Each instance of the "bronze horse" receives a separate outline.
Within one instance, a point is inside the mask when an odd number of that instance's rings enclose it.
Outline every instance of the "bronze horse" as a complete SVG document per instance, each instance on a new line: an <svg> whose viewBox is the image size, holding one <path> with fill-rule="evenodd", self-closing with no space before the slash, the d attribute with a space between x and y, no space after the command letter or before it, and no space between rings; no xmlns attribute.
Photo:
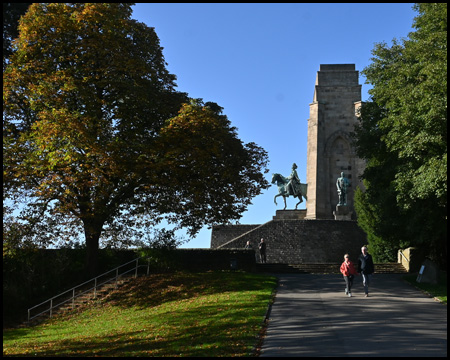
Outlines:
<svg viewBox="0 0 450 360"><path fill-rule="evenodd" d="M285 206L283 210L285 210L287 205L286 202L286 197L292 196L297 197L300 201L296 204L295 209L297 209L298 205L303 201L302 198L303 196L307 201L307 184L300 183L301 194L293 194L292 187L288 186L289 180L280 174L274 173L272 177L272 184L277 184L279 193L274 197L274 202L277 206L276 198L282 195L284 202Z"/></svg>

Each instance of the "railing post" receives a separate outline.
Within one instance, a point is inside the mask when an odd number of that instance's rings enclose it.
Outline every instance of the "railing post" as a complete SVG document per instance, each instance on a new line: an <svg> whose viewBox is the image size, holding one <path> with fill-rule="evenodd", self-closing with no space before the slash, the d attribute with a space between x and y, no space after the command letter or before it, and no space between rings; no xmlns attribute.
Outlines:
<svg viewBox="0 0 450 360"><path fill-rule="evenodd" d="M28 309L28 322L37 317L47 312L47 309L31 318L31 310L32 310L39 306L45 306L46 302L50 302L49 314L51 318L53 314L53 299L57 299L61 294L66 294L72 290L72 309L76 308L75 307L75 298L81 295L86 293L86 291L81 290L81 286L89 287L88 291L91 293L92 289L89 284L94 280L94 297L97 298L97 287L103 285L101 281L99 286L98 280L103 276L107 274L111 274L114 269L105 273L76 286L71 289L59 294L56 296ZM135 270L135 279L138 275L139 261L139 257L126 263L116 268L116 289L118 286L119 268L130 264L134 262L136 263L135 268L124 272L123 275L127 274L134 270ZM149 275L150 269L150 260L148 257L147 271L147 275ZM80 293L76 295L76 289L80 289ZM70 301L70 298L61 303L61 304ZM111 283L112 278L105 282ZM56 307L60 307L58 301Z"/></svg>

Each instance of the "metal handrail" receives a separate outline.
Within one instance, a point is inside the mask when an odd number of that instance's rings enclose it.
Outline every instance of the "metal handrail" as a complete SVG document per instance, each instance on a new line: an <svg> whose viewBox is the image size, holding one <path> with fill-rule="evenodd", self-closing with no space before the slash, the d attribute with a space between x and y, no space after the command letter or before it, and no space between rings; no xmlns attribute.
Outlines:
<svg viewBox="0 0 450 360"><path fill-rule="evenodd" d="M402 250L400 249L399 251L401 256L408 262L410 262L410 259L409 259L404 255Z"/></svg>
<svg viewBox="0 0 450 360"><path fill-rule="evenodd" d="M137 277L139 267L147 267L147 276L149 273L149 263L146 265L139 265L139 259L142 258L137 258L106 272L80 284L53 297L47 300L28 309L28 322L33 319L45 313L49 312L51 318L54 309L72 300L72 309L74 306L74 299L94 289L94 298L98 297L96 293L98 288L107 283L114 281L116 281L116 288L117 286L117 282L119 277L134 271L134 277ZM49 308L31 317L31 310L32 310L47 303L49 303ZM72 291L71 297L61 302L54 304L54 300ZM136 261L136 265L131 269L119 274L119 269ZM76 295L76 290L93 281L94 282L94 286L80 292ZM98 283L98 279L112 272L115 272L115 276L106 280L102 282Z"/></svg>

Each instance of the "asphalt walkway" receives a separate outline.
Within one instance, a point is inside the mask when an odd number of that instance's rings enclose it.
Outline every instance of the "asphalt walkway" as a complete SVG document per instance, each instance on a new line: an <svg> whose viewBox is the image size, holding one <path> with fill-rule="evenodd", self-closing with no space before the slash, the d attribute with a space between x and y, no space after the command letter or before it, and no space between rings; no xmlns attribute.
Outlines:
<svg viewBox="0 0 450 360"><path fill-rule="evenodd" d="M391 274L373 274L369 297L365 298L360 276L356 276L351 299L344 294L345 283L341 275L285 274L278 274L279 284L274 303L271 308L266 336L263 343L260 356L279 357L359 356L370 357L447 357L447 306L442 304L427 296L402 280L401 275Z"/></svg>

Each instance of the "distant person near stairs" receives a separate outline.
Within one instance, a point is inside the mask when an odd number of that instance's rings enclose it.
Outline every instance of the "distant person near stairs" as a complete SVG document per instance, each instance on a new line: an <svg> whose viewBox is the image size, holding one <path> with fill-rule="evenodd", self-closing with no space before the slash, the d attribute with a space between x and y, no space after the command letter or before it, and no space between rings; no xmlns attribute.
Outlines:
<svg viewBox="0 0 450 360"><path fill-rule="evenodd" d="M266 263L266 243L265 243L263 238L261 238L261 240L258 246L260 254L261 263Z"/></svg>

